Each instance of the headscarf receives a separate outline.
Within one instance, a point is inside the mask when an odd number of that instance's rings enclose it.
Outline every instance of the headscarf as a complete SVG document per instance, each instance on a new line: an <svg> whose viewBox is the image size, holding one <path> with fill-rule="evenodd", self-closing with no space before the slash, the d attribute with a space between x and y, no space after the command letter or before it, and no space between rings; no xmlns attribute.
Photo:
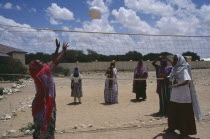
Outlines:
<svg viewBox="0 0 210 139"><path fill-rule="evenodd" d="M36 94L32 104L32 114L34 118L39 119L36 121L40 122L38 123L39 127L40 125L41 131L46 131L47 128L50 122L52 111L53 108L55 103L55 88L54 83L51 72L51 67L50 69L49 63L46 64L42 67L37 64L33 61L31 61L29 65L29 71L31 76L34 80L34 81L36 88Z"/></svg>
<svg viewBox="0 0 210 139"><path fill-rule="evenodd" d="M75 67L73 75L75 76L73 77L79 77L79 74L80 72L78 67Z"/></svg>
<svg viewBox="0 0 210 139"><path fill-rule="evenodd" d="M134 78L145 78L144 75L145 77L145 73L147 73L147 69L145 65L144 67L143 60L140 60L138 63L138 64L134 71Z"/></svg>
<svg viewBox="0 0 210 139"><path fill-rule="evenodd" d="M165 59L161 59L161 63L165 64L163 65L165 66L160 66L160 67L158 71L158 76L161 74L165 74L163 75L168 76L172 68L172 66L168 66L167 60Z"/></svg>
<svg viewBox="0 0 210 139"><path fill-rule="evenodd" d="M182 55L176 54L178 55L176 55L178 59L177 63L172 69L172 71L168 77L171 78L172 78L178 75L185 69L187 69L187 67L188 63L187 63Z"/></svg>

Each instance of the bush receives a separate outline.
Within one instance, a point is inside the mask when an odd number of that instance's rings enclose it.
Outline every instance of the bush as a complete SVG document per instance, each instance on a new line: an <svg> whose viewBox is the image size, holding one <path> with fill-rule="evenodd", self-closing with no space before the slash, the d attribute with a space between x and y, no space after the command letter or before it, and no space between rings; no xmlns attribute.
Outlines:
<svg viewBox="0 0 210 139"><path fill-rule="evenodd" d="M12 82L19 81L21 79L27 78L24 76L26 75L0 75L0 81L8 81Z"/></svg>
<svg viewBox="0 0 210 139"><path fill-rule="evenodd" d="M57 66L57 67L53 69L53 74L56 75L61 75L68 76L70 74L70 70L62 67L61 66Z"/></svg>
<svg viewBox="0 0 210 139"><path fill-rule="evenodd" d="M25 74L27 71L27 69L19 60L10 58L3 58L5 59L1 59L0 64L0 73L3 74Z"/></svg>
<svg viewBox="0 0 210 139"><path fill-rule="evenodd" d="M191 52L189 52L189 51L184 53L181 55L186 56L192 56L192 61L194 61L198 60L199 61L200 60L200 56L197 55L197 53Z"/></svg>
<svg viewBox="0 0 210 139"><path fill-rule="evenodd" d="M0 74L25 74L27 72L27 68L18 60L10 58L1 58L0 61ZM15 81L20 80L18 79L24 78L24 75L0 75L0 80Z"/></svg>
<svg viewBox="0 0 210 139"><path fill-rule="evenodd" d="M4 88L0 87L0 95L3 95L3 92Z"/></svg>
<svg viewBox="0 0 210 139"><path fill-rule="evenodd" d="M21 132L25 132L26 130L30 130L30 131L34 129L35 129L35 128L34 124L29 122L26 127L24 127L18 130Z"/></svg>

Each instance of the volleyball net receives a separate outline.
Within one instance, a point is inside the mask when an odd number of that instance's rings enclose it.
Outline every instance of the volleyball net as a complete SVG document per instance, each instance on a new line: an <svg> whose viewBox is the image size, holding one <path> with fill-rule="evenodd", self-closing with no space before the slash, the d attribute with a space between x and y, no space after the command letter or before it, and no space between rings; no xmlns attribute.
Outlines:
<svg viewBox="0 0 210 139"><path fill-rule="evenodd" d="M155 59L161 55L186 54L196 54L199 58L193 60L199 60L203 58L210 58L210 36L195 36L173 35L161 35L139 34L108 33L104 32L87 32L80 30L74 31L62 30L46 29L36 28L32 28L28 26L22 26L20 27L16 26L4 25L0 24L0 44L3 45L13 47L21 50L27 52L26 57L26 64L28 64L30 59L37 58L35 54L42 54L41 60L45 59L44 56L53 54L56 48L55 41L56 37L61 43L60 49L62 49L62 43L66 41L70 45L62 61L61 66L69 68L72 73L74 66L81 67L81 71L89 72L94 71L98 71L102 72L106 71L110 61L115 60L119 71L133 71L137 63L135 62L142 58L145 62L146 66L152 70L151 65L151 61ZM209 63L203 63L199 61L196 61L191 63L193 67L200 68L206 68L210 67ZM130 74L128 76L122 73L121 79L131 79ZM207 69L207 73L203 73L202 77L210 75ZM65 64L62 63L69 63Z"/></svg>

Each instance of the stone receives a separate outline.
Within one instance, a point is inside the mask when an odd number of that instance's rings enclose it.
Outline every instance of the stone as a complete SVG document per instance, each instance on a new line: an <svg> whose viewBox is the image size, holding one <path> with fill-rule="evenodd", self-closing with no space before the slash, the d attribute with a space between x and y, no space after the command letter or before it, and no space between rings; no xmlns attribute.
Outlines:
<svg viewBox="0 0 210 139"><path fill-rule="evenodd" d="M6 120L13 118L8 114L6 114L5 117Z"/></svg>
<svg viewBox="0 0 210 139"><path fill-rule="evenodd" d="M25 135L29 135L30 134L30 130L25 130L24 133Z"/></svg>
<svg viewBox="0 0 210 139"><path fill-rule="evenodd" d="M21 105L25 105L26 103L25 102L21 102Z"/></svg>
<svg viewBox="0 0 210 139"><path fill-rule="evenodd" d="M85 128L85 125L84 124L80 124L81 127L84 128Z"/></svg>
<svg viewBox="0 0 210 139"><path fill-rule="evenodd" d="M9 93L13 93L12 89L9 89Z"/></svg>
<svg viewBox="0 0 210 139"><path fill-rule="evenodd" d="M16 130L11 130L7 132L10 134L15 133L16 133Z"/></svg>
<svg viewBox="0 0 210 139"><path fill-rule="evenodd" d="M0 95L0 100L4 98L4 96L2 95Z"/></svg>
<svg viewBox="0 0 210 139"><path fill-rule="evenodd" d="M13 110L10 112L14 113L17 111Z"/></svg>
<svg viewBox="0 0 210 139"><path fill-rule="evenodd" d="M145 124L145 122L140 122L143 124Z"/></svg>
<svg viewBox="0 0 210 139"><path fill-rule="evenodd" d="M25 112L25 110L21 109L21 112Z"/></svg>
<svg viewBox="0 0 210 139"><path fill-rule="evenodd" d="M10 87L12 88L16 88L18 86L15 84Z"/></svg>
<svg viewBox="0 0 210 139"><path fill-rule="evenodd" d="M18 89L14 89L14 92L22 92L22 91Z"/></svg>
<svg viewBox="0 0 210 139"><path fill-rule="evenodd" d="M208 112L203 115L207 116L210 115L210 112Z"/></svg>
<svg viewBox="0 0 210 139"><path fill-rule="evenodd" d="M61 134L65 133L65 130L63 130L60 132Z"/></svg>

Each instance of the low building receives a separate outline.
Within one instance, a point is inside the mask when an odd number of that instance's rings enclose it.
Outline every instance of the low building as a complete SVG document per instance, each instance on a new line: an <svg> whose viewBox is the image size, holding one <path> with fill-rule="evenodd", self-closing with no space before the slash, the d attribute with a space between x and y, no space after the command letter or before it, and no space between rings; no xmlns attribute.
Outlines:
<svg viewBox="0 0 210 139"><path fill-rule="evenodd" d="M28 53L24 51L13 47L0 44L0 57L12 57L13 59L17 59L21 61L21 64L22 62L24 66L25 64L25 54Z"/></svg>

